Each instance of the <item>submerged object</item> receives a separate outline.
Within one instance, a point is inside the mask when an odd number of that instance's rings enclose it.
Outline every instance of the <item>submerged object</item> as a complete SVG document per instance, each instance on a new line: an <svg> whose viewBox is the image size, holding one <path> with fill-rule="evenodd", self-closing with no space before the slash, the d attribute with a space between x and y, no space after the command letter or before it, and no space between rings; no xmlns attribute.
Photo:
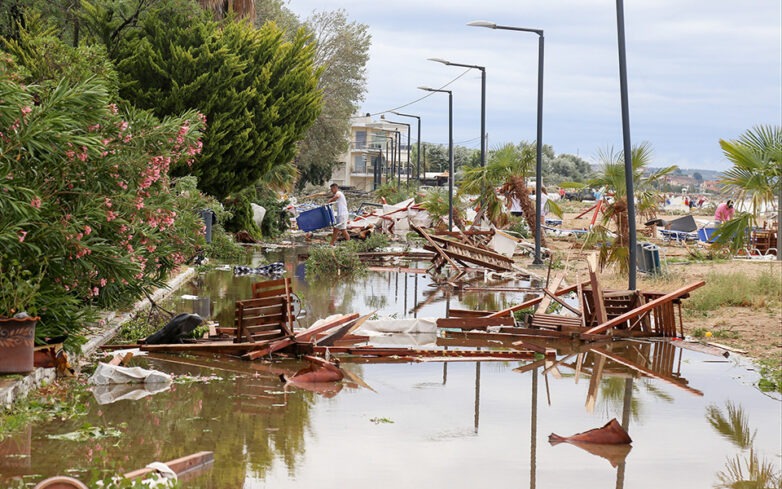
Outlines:
<svg viewBox="0 0 782 489"><path fill-rule="evenodd" d="M628 434L615 418L606 423L603 427L590 430L567 437L563 437L553 433L549 435L549 443L554 444L565 442L571 443L575 442L582 443L607 444L612 445L631 444L632 440Z"/></svg>
<svg viewBox="0 0 782 489"><path fill-rule="evenodd" d="M310 363L310 365L300 370L291 376L280 374L281 381L291 383L295 385L300 384L339 382L344 378L344 374L339 367L326 360L317 357L309 356L304 356Z"/></svg>
<svg viewBox="0 0 782 489"><path fill-rule="evenodd" d="M579 433L569 437L563 437L553 433L549 435L549 441L551 445L556 445L560 443L567 443L582 449L587 452L605 459L611 463L612 467L616 467L625 460L632 448L632 441L628 434L616 419L614 418L602 427Z"/></svg>
<svg viewBox="0 0 782 489"><path fill-rule="evenodd" d="M270 264L257 267L253 267L237 265L232 268L235 276L250 275L256 275L275 276L285 274L285 264L282 262L276 262Z"/></svg>

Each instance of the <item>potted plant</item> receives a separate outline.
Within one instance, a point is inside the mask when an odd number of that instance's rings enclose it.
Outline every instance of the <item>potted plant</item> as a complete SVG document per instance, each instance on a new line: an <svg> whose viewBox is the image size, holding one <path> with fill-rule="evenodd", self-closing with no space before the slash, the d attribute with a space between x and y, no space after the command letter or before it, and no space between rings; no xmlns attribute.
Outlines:
<svg viewBox="0 0 782 489"><path fill-rule="evenodd" d="M38 296L43 273L34 273L24 268L15 260L9 261L0 256L0 373L23 373L32 371L34 367L33 358L35 327L39 317L30 315L28 311L34 310L35 301Z"/></svg>

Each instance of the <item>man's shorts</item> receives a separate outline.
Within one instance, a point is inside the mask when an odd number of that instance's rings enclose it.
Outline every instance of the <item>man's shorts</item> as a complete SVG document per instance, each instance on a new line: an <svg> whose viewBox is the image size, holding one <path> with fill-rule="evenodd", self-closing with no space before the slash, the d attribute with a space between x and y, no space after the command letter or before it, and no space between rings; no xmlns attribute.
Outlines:
<svg viewBox="0 0 782 489"><path fill-rule="evenodd" d="M347 228L347 215L337 215L335 218L335 223L333 227L336 229L342 230L346 230Z"/></svg>

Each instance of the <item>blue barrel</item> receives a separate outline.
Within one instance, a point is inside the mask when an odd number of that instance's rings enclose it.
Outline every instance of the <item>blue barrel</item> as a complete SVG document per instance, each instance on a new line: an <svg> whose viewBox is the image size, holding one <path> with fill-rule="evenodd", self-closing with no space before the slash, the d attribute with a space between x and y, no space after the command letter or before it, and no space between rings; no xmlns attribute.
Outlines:
<svg viewBox="0 0 782 489"><path fill-rule="evenodd" d="M333 212L330 206L322 206L317 208L302 212L296 219L298 228L303 231L308 232L331 226L335 223L334 219Z"/></svg>

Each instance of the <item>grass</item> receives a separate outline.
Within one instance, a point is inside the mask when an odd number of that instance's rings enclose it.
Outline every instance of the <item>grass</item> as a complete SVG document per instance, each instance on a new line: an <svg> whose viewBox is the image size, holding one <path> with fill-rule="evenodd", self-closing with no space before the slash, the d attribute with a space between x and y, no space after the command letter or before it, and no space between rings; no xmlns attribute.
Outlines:
<svg viewBox="0 0 782 489"><path fill-rule="evenodd" d="M127 343L133 343L140 339L145 338L159 330L169 322L172 317L157 310L150 315L149 309L139 313L129 320L122 324L119 330L110 343L120 344Z"/></svg>
<svg viewBox="0 0 782 489"><path fill-rule="evenodd" d="M740 272L724 273L711 272L707 276L705 286L693 292L691 297L684 304L685 311L694 314L700 313L705 314L718 308L727 306L748 307L755 309L778 307L782 293L782 281L772 271L765 271L754 277Z"/></svg>
<svg viewBox="0 0 782 489"><path fill-rule="evenodd" d="M778 392L782 393L782 366L778 360L767 359L759 361L761 378L758 384L759 389L764 392Z"/></svg>

